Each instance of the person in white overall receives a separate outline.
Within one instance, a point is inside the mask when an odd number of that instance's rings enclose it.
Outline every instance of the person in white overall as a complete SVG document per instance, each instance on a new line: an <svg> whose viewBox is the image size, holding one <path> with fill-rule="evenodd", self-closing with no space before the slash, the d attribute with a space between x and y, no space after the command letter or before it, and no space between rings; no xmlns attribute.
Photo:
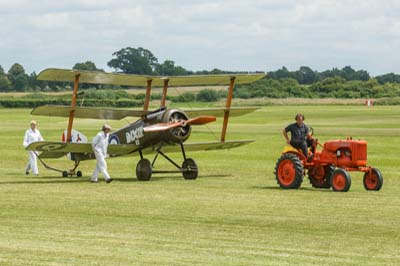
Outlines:
<svg viewBox="0 0 400 266"><path fill-rule="evenodd" d="M112 179L107 171L107 165L105 159L107 155L108 142L109 138L109 132L111 131L111 127L109 125L105 124L104 124L102 128L102 131L97 134L93 139L92 143L92 147L96 158L96 166L90 180L92 182L98 183L98 174L101 172L104 176L106 183L110 183L114 179Z"/></svg>
<svg viewBox="0 0 400 266"><path fill-rule="evenodd" d="M42 141L44 140L40 132L37 128L37 122L33 120L30 123L30 128L26 130L26 131L23 142L23 146L26 148L30 144L33 142ZM36 155L34 151L28 151L29 157L28 163L27 164L25 170L26 175L29 175L29 172L31 169L34 175L38 175L39 174Z"/></svg>

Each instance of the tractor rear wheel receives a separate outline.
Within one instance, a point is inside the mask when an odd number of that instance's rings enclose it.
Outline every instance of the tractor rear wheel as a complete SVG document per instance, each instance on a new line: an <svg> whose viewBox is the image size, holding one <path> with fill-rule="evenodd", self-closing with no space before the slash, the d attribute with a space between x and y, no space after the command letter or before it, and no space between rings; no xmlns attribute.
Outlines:
<svg viewBox="0 0 400 266"><path fill-rule="evenodd" d="M331 184L330 179L332 174L335 169L335 167L331 165L323 166L318 166L314 168L313 168L308 171L308 176L312 187L317 188L330 188Z"/></svg>
<svg viewBox="0 0 400 266"><path fill-rule="evenodd" d="M333 171L331 178L331 185L334 191L343 192L347 192L349 189L351 185L351 179L349 173L345 170L341 168L337 168L337 169Z"/></svg>
<svg viewBox="0 0 400 266"><path fill-rule="evenodd" d="M294 154L288 153L284 153L278 160L276 164L275 171L276 178L277 182L281 188L288 189L298 189L303 181L303 166L298 156Z"/></svg>
<svg viewBox="0 0 400 266"><path fill-rule="evenodd" d="M383 184L383 177L381 173L378 169L372 167L370 171L365 173L364 176L363 180L364 188L367 190L373 190L377 191L380 190Z"/></svg>

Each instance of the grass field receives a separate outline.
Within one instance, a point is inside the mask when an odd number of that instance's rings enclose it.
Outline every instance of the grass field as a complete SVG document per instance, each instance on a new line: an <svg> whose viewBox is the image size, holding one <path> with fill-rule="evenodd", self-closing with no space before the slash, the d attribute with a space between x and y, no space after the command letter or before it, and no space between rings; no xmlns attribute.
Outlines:
<svg viewBox="0 0 400 266"><path fill-rule="evenodd" d="M0 109L1 132L0 177L0 265L233 265L400 265L400 181L399 177L400 121L400 106L390 106L367 108L360 106L307 106L266 106L253 114L231 119L227 139L256 139L254 144L227 151L196 152L188 155L196 160L200 168L199 179L190 181L178 175L153 176L151 182L137 182L134 172L138 157L108 159L109 171L116 181L110 184L102 182L95 184L87 182L94 167L94 161L82 163L81 169L85 175L81 178L61 178L59 174L40 167L40 177L25 176L24 171L27 155L22 146L24 132L32 118L38 120L42 135L48 140L59 140L67 120L59 118L31 117L27 109ZM384 177L383 189L378 192L365 191L362 184L362 174L352 172L352 186L348 193L338 193L331 190L313 189L306 178L299 190L282 190L278 188L273 173L276 161L285 145L280 129L292 122L296 112L304 112L306 123L313 127L315 134L321 142L350 136L368 140L369 164L380 169ZM220 122L196 128L190 141L213 140L219 138ZM103 122L95 120L77 120L74 127L92 138ZM65 160L55 160L54 165L61 168L70 167ZM114 128L125 125L127 121L109 121ZM156 168L169 167L161 160L156 164Z"/></svg>

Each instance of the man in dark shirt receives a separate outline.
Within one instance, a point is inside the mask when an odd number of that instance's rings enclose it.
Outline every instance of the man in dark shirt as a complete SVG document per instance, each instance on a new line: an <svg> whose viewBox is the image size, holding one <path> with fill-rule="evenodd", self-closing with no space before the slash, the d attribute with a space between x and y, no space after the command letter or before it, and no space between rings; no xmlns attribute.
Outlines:
<svg viewBox="0 0 400 266"><path fill-rule="evenodd" d="M308 147L313 147L313 140L308 126L303 122L304 120L304 115L302 114L297 114L295 117L296 123L293 123L289 125L285 128L282 131L287 143L298 149L301 149L306 158L308 157ZM288 133L289 131L291 135L291 139L289 139Z"/></svg>

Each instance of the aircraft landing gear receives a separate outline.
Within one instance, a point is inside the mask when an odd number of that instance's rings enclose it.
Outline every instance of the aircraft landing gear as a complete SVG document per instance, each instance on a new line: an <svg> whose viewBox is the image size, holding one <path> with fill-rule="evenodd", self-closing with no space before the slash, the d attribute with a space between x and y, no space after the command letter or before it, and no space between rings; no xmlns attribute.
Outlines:
<svg viewBox="0 0 400 266"><path fill-rule="evenodd" d="M143 158L142 150L139 152L141 159L137 164L136 169L136 176L139 181L149 181L153 173L181 173L184 179L188 180L192 180L198 178L198 167L194 160L190 158L186 158L186 153L185 155L184 147L182 143L180 143L183 157L184 159L182 166L180 166L170 158L166 154L161 151L163 144L161 144L157 151L152 163L147 159ZM178 170L173 171L153 170L156 161L158 157L159 154L163 157L178 169Z"/></svg>
<svg viewBox="0 0 400 266"><path fill-rule="evenodd" d="M182 173L184 178L187 179L196 179L198 175L198 169L197 165L193 159L189 158L188 158L183 162L182 167Z"/></svg>
<svg viewBox="0 0 400 266"><path fill-rule="evenodd" d="M138 180L141 181L149 181L151 177L152 173L152 166L149 160L147 159L142 158L138 163L136 167L136 175Z"/></svg>
<svg viewBox="0 0 400 266"><path fill-rule="evenodd" d="M69 172L64 170L64 171L59 170L55 169L51 169L57 171L58 171L62 173L62 177L66 177L70 176L71 177L75 176L78 177L82 177L83 175L82 171L79 170L75 172L75 170L76 168L69 170Z"/></svg>
<svg viewBox="0 0 400 266"><path fill-rule="evenodd" d="M75 172L80 163L80 161L75 161L74 164L74 168L68 171L64 170L62 170L51 167L48 165L35 153L36 156L45 168L53 171L60 172L62 176L63 177L67 177L69 176L74 177L72 176L82 177L83 173L79 170Z"/></svg>

